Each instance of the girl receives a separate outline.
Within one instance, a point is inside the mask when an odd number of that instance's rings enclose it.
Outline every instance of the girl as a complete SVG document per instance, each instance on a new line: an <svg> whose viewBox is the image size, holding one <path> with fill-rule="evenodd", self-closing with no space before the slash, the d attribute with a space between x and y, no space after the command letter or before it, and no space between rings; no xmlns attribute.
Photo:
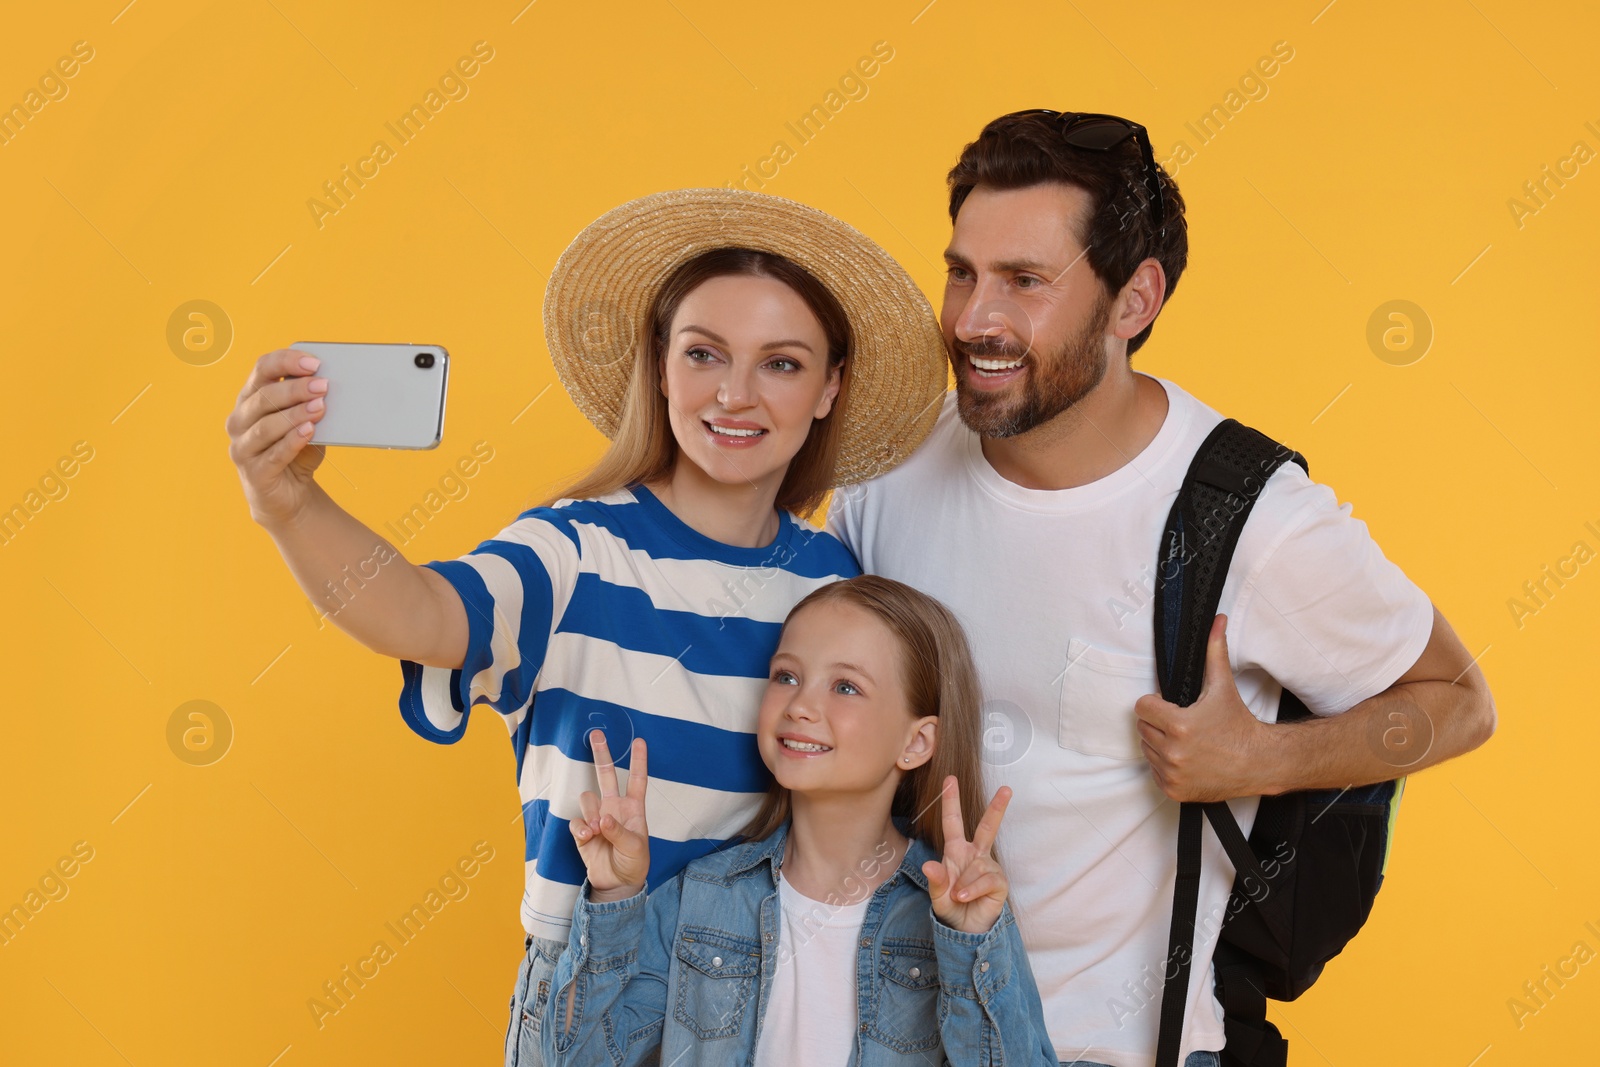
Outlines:
<svg viewBox="0 0 1600 1067"><path fill-rule="evenodd" d="M931 307L897 264L866 237L824 213L779 198L724 190L688 190L645 197L607 213L582 232L556 263L545 300L546 336L557 371L576 404L614 442L594 470L558 498L528 511L465 557L415 566L331 499L312 478L324 450L306 445L313 426L338 399L314 376L316 360L289 349L260 358L227 424L252 517L268 530L304 591L334 608L329 617L367 647L402 661L401 716L420 736L446 744L462 737L470 709L483 704L499 714L511 733L526 839L525 940L506 1039L507 1064L539 1064L539 1019L585 868L567 826L579 791L594 778L587 736L596 727L622 752L635 737L648 740L657 763L657 839L645 881L657 885L731 837L760 806L768 780L756 746L754 711L786 611L805 594L859 570L839 543L804 520L831 486L870 477L907 456L930 428L946 383L943 347ZM375 556L384 560L380 572L335 607L328 596L347 565Z"/></svg>
<svg viewBox="0 0 1600 1067"><path fill-rule="evenodd" d="M561 956L542 1023L546 1064L619 1066L645 1063L658 1049L661 1063L817 1067L950 1064L1056 1064L1039 997L1007 899L1007 882L992 847L1011 790L1002 787L969 837L963 814L979 807L980 710L975 671L961 627L940 603L890 579L863 576L821 587L797 604L784 626L759 713L758 746L776 781L742 843L698 859L646 897L654 842L646 825L647 796L660 798L646 772L646 741L634 740L625 794L599 734L593 736L600 792L581 795L582 818L570 822L589 874L573 910L576 936Z"/></svg>

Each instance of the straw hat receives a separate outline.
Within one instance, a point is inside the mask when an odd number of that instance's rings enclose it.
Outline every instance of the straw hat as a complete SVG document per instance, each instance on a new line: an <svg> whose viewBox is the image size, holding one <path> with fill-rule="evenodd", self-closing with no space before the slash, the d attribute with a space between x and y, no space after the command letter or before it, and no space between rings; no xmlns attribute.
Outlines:
<svg viewBox="0 0 1600 1067"><path fill-rule="evenodd" d="M821 211L787 199L743 190L689 189L652 194L612 209L585 228L559 257L546 290L544 316L546 339L558 374L579 410L609 439L615 434L651 302L672 272L690 258L717 247L742 247L780 254L806 269L833 293L849 319L854 339L835 485L854 483L882 474L910 455L933 427L946 389L946 357L941 333L932 307L901 266L873 241L849 225Z"/></svg>

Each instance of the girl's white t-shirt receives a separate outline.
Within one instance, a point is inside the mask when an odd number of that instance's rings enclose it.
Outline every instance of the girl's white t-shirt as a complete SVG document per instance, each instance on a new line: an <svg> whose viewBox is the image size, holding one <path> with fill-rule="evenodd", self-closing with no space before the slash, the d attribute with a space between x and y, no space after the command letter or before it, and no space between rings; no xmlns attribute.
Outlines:
<svg viewBox="0 0 1600 1067"><path fill-rule="evenodd" d="M814 900L797 891L779 875L778 886L781 914L777 966L762 1017L761 1032L754 1061L755 1067L843 1067L850 1059L858 1027L856 966L858 936L871 898L847 906Z"/></svg>

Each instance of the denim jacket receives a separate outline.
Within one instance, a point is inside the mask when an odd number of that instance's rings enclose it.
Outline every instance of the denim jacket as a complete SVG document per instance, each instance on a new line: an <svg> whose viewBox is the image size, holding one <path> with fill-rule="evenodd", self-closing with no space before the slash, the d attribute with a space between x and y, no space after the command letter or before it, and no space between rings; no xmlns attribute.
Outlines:
<svg viewBox="0 0 1600 1067"><path fill-rule="evenodd" d="M780 912L776 879L789 826L787 822L765 840L734 845L691 862L676 878L624 901L589 901L587 881L575 906L571 939L556 968L541 1025L545 1067L625 1067L657 1061L681 1067L752 1064L778 960ZM896 872L879 886L869 900L856 957L857 1034L847 1067L932 1064L1057 1066L1040 999L1009 902L990 932L971 935L946 926L933 914L921 865L939 856L914 837ZM572 1018L565 1018L570 995Z"/></svg>

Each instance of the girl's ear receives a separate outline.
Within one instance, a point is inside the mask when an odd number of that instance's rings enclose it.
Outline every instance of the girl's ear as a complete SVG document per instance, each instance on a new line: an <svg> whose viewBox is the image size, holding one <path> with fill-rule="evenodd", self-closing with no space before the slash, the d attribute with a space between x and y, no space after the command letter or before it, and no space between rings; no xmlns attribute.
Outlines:
<svg viewBox="0 0 1600 1067"><path fill-rule="evenodd" d="M926 716L915 721L897 764L900 769L908 771L927 763L935 753L937 746L938 717L934 716Z"/></svg>

